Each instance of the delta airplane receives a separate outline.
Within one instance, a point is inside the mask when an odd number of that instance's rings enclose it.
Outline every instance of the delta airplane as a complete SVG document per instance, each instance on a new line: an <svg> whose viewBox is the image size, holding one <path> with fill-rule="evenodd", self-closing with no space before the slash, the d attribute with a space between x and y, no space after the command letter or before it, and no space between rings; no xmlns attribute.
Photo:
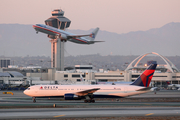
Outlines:
<svg viewBox="0 0 180 120"><path fill-rule="evenodd" d="M166 81L166 82L168 86L169 87L173 87L180 88L180 84L172 84L168 81Z"/></svg>
<svg viewBox="0 0 180 120"><path fill-rule="evenodd" d="M35 98L40 97L49 97L47 98L56 97L64 97L65 100L78 100L85 99L84 102L95 102L94 98L120 98L143 93L150 92L151 87L149 87L149 83L150 83L157 65L158 64L151 64L132 84L126 85L37 85L31 86L24 91L24 95L25 94L32 97L33 98L33 102L37 102Z"/></svg>
<svg viewBox="0 0 180 120"><path fill-rule="evenodd" d="M121 82L98 82L97 84L105 85L109 84L113 85L122 84L120 85L124 84L122 85L128 84L126 85L134 83L132 82L121 81L119 81ZM154 91L155 95L158 90L159 92L159 88L158 87L152 87L152 83L151 81L149 85L150 86L153 88L149 89L152 91Z"/></svg>
<svg viewBox="0 0 180 120"><path fill-rule="evenodd" d="M62 38L60 39L63 40L68 41L80 44L93 44L97 42L104 42L102 41L94 41L95 38L98 32L99 28L96 28L91 34L83 35L78 35L67 32L63 30L58 29L54 27L49 26L41 24L35 24L37 25L33 25L33 27L36 31L36 33L40 32L50 35L54 36L58 38Z"/></svg>

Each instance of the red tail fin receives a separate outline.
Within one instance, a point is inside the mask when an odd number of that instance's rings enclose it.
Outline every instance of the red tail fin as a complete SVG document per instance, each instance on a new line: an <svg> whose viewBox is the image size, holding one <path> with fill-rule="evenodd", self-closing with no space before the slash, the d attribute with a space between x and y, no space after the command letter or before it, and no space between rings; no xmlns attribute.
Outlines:
<svg viewBox="0 0 180 120"><path fill-rule="evenodd" d="M156 68L157 64L151 64L138 78L130 85L135 85L145 87L149 87L149 85L153 76L154 72Z"/></svg>

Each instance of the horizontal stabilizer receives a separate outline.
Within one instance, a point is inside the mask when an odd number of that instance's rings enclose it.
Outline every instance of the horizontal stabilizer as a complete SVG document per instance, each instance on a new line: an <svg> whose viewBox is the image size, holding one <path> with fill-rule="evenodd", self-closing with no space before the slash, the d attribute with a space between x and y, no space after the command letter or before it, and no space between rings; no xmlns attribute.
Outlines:
<svg viewBox="0 0 180 120"><path fill-rule="evenodd" d="M106 42L104 41L89 41L89 43L93 43L100 42Z"/></svg>
<svg viewBox="0 0 180 120"><path fill-rule="evenodd" d="M135 91L147 91L151 89L151 87L147 87L145 88L143 88Z"/></svg>

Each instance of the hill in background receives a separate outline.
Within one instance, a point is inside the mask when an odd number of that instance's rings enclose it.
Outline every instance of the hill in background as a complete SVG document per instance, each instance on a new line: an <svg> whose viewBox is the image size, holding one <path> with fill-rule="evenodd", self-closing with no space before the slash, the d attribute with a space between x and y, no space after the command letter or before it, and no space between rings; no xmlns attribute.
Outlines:
<svg viewBox="0 0 180 120"><path fill-rule="evenodd" d="M180 23L176 23L172 22L165 25L160 28L156 28L145 31L137 31L131 32L124 34L119 34L106 31L102 31L100 30L95 40L102 41L106 41L104 42L91 45L84 45L67 42L65 46L65 55L68 56L86 55L91 54L99 54L104 56L109 55L140 55L149 52L156 52L164 56L173 56L180 55L180 46L179 48L180 42ZM35 30L32 27L32 25L10 24L0 24L0 55L11 56L28 56L26 55L35 56L50 56L51 52L51 46L49 40L50 40L47 35L42 33L36 34ZM78 34L85 34L90 33L93 29L87 31L77 30L67 30L70 32Z"/></svg>
<svg viewBox="0 0 180 120"><path fill-rule="evenodd" d="M65 67L73 67L76 65L89 65L89 64L93 65L94 69L96 70L100 69L111 70L115 70L119 69L120 70L124 70L130 62L131 63L135 58L139 57L135 55L122 56L118 55L112 55L104 56L97 54L93 54L91 55L87 55L69 56L65 57L64 64ZM44 68L50 68L50 63L51 59L50 57L40 56L27 56L23 57L9 57L11 61L11 65L18 65L19 67L36 66L41 66ZM153 55L149 55L145 57L139 62L142 64L146 64L148 60L149 61L153 60L157 61L158 64L167 64L158 56ZM179 69L180 69L180 56L167 56L168 59ZM4 58L6 56L0 56L0 58Z"/></svg>

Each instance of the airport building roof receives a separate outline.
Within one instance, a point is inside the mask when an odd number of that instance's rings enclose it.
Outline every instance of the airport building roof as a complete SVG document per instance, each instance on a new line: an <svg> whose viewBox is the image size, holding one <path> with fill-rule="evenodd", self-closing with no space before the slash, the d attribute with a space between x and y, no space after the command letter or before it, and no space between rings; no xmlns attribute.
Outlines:
<svg viewBox="0 0 180 120"><path fill-rule="evenodd" d="M14 71L8 71L6 72L0 72L0 77L24 77L24 75L18 72Z"/></svg>
<svg viewBox="0 0 180 120"><path fill-rule="evenodd" d="M24 75L19 72L15 71L7 71L11 76L12 77L24 77Z"/></svg>
<svg viewBox="0 0 180 120"><path fill-rule="evenodd" d="M0 72L0 77L10 77L10 74L6 72Z"/></svg>

